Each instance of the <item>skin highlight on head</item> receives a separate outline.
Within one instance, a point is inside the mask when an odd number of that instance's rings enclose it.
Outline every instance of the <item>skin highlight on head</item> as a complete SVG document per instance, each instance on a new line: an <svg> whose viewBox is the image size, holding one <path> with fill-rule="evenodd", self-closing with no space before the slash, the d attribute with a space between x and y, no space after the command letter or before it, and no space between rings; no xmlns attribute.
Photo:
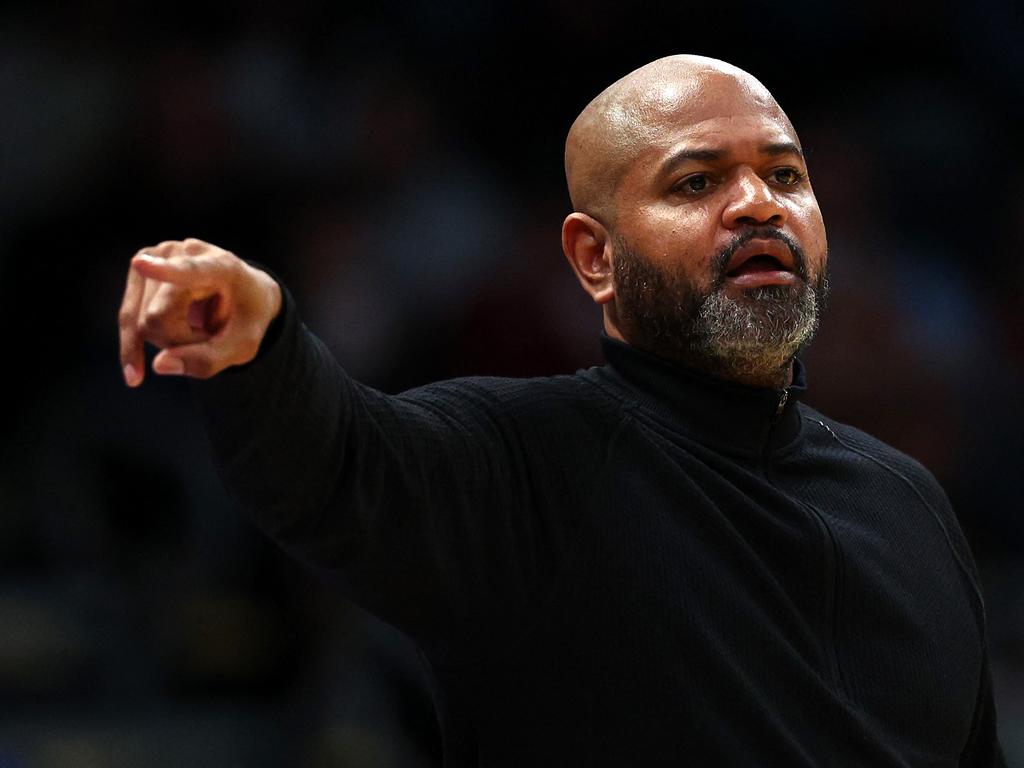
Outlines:
<svg viewBox="0 0 1024 768"><path fill-rule="evenodd" d="M609 86L584 109L573 125L566 140L566 176L574 210L563 223L563 248L583 287L603 309L607 334L716 377L754 386L785 386L790 379L792 358L813 333L827 289L825 232L793 125L766 88L751 75L725 62L682 54L654 61ZM797 261L766 276L729 274L724 255L749 242L748 253L762 242L782 248Z"/></svg>
<svg viewBox="0 0 1024 768"><path fill-rule="evenodd" d="M570 128L565 145L565 170L570 198L575 210L602 219L614 220L613 194L625 171L647 146L658 139L658 123L663 115L670 114L681 104L696 104L709 97L703 91L709 79L722 76L741 82L752 97L781 112L770 92L751 75L725 61L693 55L675 55L656 60L630 73L606 88L586 106Z"/></svg>

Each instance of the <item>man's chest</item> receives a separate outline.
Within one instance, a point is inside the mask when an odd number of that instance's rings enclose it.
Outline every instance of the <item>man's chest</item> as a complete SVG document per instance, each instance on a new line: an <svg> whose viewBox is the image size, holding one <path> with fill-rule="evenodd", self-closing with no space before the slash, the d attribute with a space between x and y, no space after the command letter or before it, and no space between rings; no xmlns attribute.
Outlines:
<svg viewBox="0 0 1024 768"><path fill-rule="evenodd" d="M631 669L630 675L609 674L607 689L616 696L658 702L658 710L682 706L698 731L733 711L772 712L816 743L832 727L870 739L895 739L916 757L956 754L969 732L983 653L967 586L940 524L910 483L865 461L836 462L798 453L775 460L735 460L710 451L697 452L644 435L621 444L621 459L595 494L569 563L553 593L544 636L572 658L557 674L608 674L608 670Z"/></svg>

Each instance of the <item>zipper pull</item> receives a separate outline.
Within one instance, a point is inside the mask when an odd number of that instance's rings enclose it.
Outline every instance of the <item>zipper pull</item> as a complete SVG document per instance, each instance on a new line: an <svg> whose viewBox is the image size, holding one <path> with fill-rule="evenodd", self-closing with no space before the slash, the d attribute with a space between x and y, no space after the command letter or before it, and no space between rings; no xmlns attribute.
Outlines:
<svg viewBox="0 0 1024 768"><path fill-rule="evenodd" d="M775 413L774 418L777 421L782 414L786 404L788 400L788 389L784 389L781 394L778 403Z"/></svg>

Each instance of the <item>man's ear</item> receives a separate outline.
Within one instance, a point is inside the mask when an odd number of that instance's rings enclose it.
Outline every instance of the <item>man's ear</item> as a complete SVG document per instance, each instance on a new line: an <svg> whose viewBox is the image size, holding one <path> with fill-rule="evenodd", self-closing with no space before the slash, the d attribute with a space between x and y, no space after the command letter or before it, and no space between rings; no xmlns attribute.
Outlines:
<svg viewBox="0 0 1024 768"><path fill-rule="evenodd" d="M575 212L568 215L563 223L562 232L563 251L580 283L597 304L605 305L614 298L613 273L611 257L612 250L610 236L603 224L587 214Z"/></svg>

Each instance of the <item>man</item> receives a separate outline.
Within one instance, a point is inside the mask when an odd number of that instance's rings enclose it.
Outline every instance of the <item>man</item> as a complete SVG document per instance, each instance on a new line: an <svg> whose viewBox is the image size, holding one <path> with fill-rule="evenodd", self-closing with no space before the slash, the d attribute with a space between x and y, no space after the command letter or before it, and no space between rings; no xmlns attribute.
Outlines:
<svg viewBox="0 0 1024 768"><path fill-rule="evenodd" d="M563 222L563 250L585 290L603 308L607 365L568 376L530 380L468 379L435 384L390 398L352 381L300 322L291 300L268 275L216 247L194 240L164 243L134 257L121 316L122 363L129 386L142 382L144 340L161 347L153 371L210 380L195 385L218 463L227 483L266 531L297 557L340 580L354 599L416 639L430 672L449 766L1000 766L983 612L976 570L953 512L935 480L914 460L799 403L805 384L796 351L811 338L826 291L826 238L798 137L769 92L750 75L718 60L675 55L643 67L607 88L576 119L566 144L566 174L575 211Z"/></svg>

